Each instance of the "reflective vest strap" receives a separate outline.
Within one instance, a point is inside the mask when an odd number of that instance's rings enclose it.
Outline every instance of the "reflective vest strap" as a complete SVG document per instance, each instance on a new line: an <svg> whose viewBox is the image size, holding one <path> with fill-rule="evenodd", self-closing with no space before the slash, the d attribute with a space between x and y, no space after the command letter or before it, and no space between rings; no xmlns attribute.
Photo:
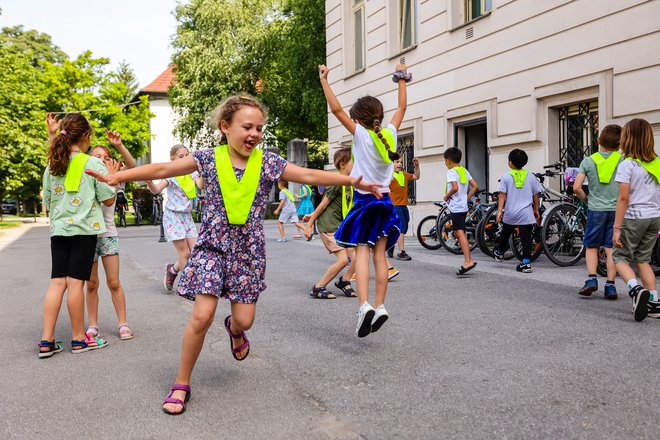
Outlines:
<svg viewBox="0 0 660 440"><path fill-rule="evenodd" d="M606 159L600 152L596 152L590 156L596 166L597 171L600 183L605 183L605 184L610 182L620 160L621 154L617 152L612 152L610 156Z"/></svg>
<svg viewBox="0 0 660 440"><path fill-rule="evenodd" d="M369 129L368 131L374 142L384 162L388 163L392 163L392 161L389 157L388 150L375 131ZM396 144L395 141L394 136L391 130L387 128L383 128L380 132L383 136L387 142L389 147L389 151L394 152Z"/></svg>
<svg viewBox="0 0 660 440"><path fill-rule="evenodd" d="M510 170L509 172L512 176L514 180L515 186L518 188L522 188L524 185L527 175L527 170Z"/></svg>
<svg viewBox="0 0 660 440"><path fill-rule="evenodd" d="M405 176L402 171L397 171L395 172L394 173L394 178L402 188L403 187L405 186Z"/></svg>
<svg viewBox="0 0 660 440"><path fill-rule="evenodd" d="M462 184L466 184L468 182L467 177L467 171L464 167L460 166L458 166L451 169L455 170L458 174L459 178L459 182Z"/></svg>
<svg viewBox="0 0 660 440"><path fill-rule="evenodd" d="M176 176L176 180L181 188L189 199L195 199L196 195L195 183L193 179L189 174L184 176Z"/></svg>
<svg viewBox="0 0 660 440"><path fill-rule="evenodd" d="M645 169L645 170L655 178L657 183L660 183L660 160L657 156L653 161L649 162L644 162L638 159L626 158L626 160L634 160L640 163Z"/></svg>
<svg viewBox="0 0 660 440"><path fill-rule="evenodd" d="M80 184L85 168L90 156L83 153L78 153L70 159L67 171L65 177L65 181L64 185L67 192L78 192Z"/></svg>
<svg viewBox="0 0 660 440"><path fill-rule="evenodd" d="M240 182L237 179L230 160L228 148L225 144L214 149L216 169L219 184L229 224L236 225L244 225L246 222L255 199L260 179L263 159L263 152L257 148L253 150L248 160L244 174Z"/></svg>
<svg viewBox="0 0 660 440"><path fill-rule="evenodd" d="M295 198L293 194L287 189L282 189L283 193L284 192L288 199L289 199L293 202L295 202Z"/></svg>
<svg viewBox="0 0 660 440"><path fill-rule="evenodd" d="M348 213L353 206L353 202L354 188L348 186L349 190L347 195L347 187L342 185L342 215L344 219Z"/></svg>

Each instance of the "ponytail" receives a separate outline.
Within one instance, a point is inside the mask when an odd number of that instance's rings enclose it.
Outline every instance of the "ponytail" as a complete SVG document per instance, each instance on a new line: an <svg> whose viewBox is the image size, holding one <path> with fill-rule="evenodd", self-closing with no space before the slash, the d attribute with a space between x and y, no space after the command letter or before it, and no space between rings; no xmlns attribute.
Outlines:
<svg viewBox="0 0 660 440"><path fill-rule="evenodd" d="M67 115L61 120L60 131L53 141L48 151L48 160L49 172L55 176L62 176L66 175L70 159L70 150L71 146L80 143L83 139L85 135L91 134L92 131L88 121L84 116L76 113L72 113Z"/></svg>
<svg viewBox="0 0 660 440"><path fill-rule="evenodd" d="M68 167L70 154L69 147L66 142L66 130L65 134L59 133L53 141L48 152L48 164L50 173L55 176L65 176Z"/></svg>
<svg viewBox="0 0 660 440"><path fill-rule="evenodd" d="M391 150L389 145L387 141L381 132L381 123L380 119L376 118L373 122L373 128L378 137L385 146L389 159L393 162L401 158L401 156L397 153Z"/></svg>

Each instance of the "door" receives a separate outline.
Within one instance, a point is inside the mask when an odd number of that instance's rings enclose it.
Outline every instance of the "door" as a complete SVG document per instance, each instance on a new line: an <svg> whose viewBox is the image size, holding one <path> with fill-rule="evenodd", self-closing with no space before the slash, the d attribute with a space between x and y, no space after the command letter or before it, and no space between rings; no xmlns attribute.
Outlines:
<svg viewBox="0 0 660 440"><path fill-rule="evenodd" d="M464 127L465 143L465 165L468 170L478 185L480 189L484 189L488 190L488 174L489 176L488 163L487 132L487 125L484 123Z"/></svg>

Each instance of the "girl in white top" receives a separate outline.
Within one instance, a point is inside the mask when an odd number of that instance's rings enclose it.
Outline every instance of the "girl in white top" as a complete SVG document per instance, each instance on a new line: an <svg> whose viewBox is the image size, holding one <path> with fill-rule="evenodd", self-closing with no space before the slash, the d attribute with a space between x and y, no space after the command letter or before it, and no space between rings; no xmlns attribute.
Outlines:
<svg viewBox="0 0 660 440"><path fill-rule="evenodd" d="M363 176L365 180L380 184L379 190L384 196L380 199L359 190L354 193L354 204L335 234L337 243L345 247L356 247L356 267L357 291L359 299L358 320L356 331L358 337L364 337L373 332L377 331L388 318L388 314L384 306L388 280L388 265L386 259L386 250L395 245L400 233L400 224L389 195L389 185L393 178L393 161L398 159L399 155L395 151L396 147L397 131L405 114L407 103L406 83L412 79L404 64L398 64L393 79L398 85L398 106L390 122L385 128L381 129L384 112L382 104L378 99L370 96L360 97L350 110L350 116L343 109L333 92L328 81L329 69L324 65L319 66L320 79L330 110L350 133L354 136L352 177ZM375 308L368 303L369 281L369 263L372 249L376 278Z"/></svg>

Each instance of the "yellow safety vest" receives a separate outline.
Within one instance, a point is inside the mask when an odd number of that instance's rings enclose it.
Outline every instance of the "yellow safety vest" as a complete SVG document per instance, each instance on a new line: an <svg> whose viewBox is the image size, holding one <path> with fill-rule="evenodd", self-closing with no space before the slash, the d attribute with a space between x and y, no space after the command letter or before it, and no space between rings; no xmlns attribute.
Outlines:
<svg viewBox="0 0 660 440"><path fill-rule="evenodd" d="M249 158L242 179L238 181L231 162L227 145L223 145L214 148L215 160L217 175L229 223L233 225L244 225L246 222L255 199L260 179L262 166L263 154L262 150L254 149Z"/></svg>
<svg viewBox="0 0 660 440"><path fill-rule="evenodd" d="M621 154L615 151L606 159L600 152L593 153L590 157L595 163L599 179L599 182L605 184L610 182L620 160Z"/></svg>
<svg viewBox="0 0 660 440"><path fill-rule="evenodd" d="M83 153L78 153L70 159L67 171L65 175L65 180L64 184L66 192L78 192L80 184L85 168L90 156Z"/></svg>
<svg viewBox="0 0 660 440"><path fill-rule="evenodd" d="M282 189L282 190L289 199L293 202L295 202L295 198L293 194L287 189Z"/></svg>
<svg viewBox="0 0 660 440"><path fill-rule="evenodd" d="M195 183L193 179L189 174L184 176L176 176L176 180L181 188L189 199L194 199L196 196L196 192Z"/></svg>
<svg viewBox="0 0 660 440"><path fill-rule="evenodd" d="M394 174L394 178L402 188L403 187L405 186L405 175L400 171L395 171Z"/></svg>
<svg viewBox="0 0 660 440"><path fill-rule="evenodd" d="M350 186L348 187L350 192L351 193L347 194L346 186L342 186L342 215L344 219L348 213L353 205L354 188Z"/></svg>
<svg viewBox="0 0 660 440"><path fill-rule="evenodd" d="M512 175L515 185L518 189L523 187L526 180L527 175L528 171L523 169L519 170L513 170L513 169L508 172Z"/></svg>
<svg viewBox="0 0 660 440"><path fill-rule="evenodd" d="M655 178L657 183L660 183L660 160L657 156L654 160L650 162L644 162L638 159L626 158L626 160L634 160L641 164L646 170L650 174Z"/></svg>
<svg viewBox="0 0 660 440"><path fill-rule="evenodd" d="M386 163L392 163L392 161L389 157L388 150L385 145L378 136L375 131L369 129L368 131L374 142L381 156ZM388 143L390 151L395 152L395 148L396 144L395 141L394 136L391 130L387 128L383 128L380 132Z"/></svg>

